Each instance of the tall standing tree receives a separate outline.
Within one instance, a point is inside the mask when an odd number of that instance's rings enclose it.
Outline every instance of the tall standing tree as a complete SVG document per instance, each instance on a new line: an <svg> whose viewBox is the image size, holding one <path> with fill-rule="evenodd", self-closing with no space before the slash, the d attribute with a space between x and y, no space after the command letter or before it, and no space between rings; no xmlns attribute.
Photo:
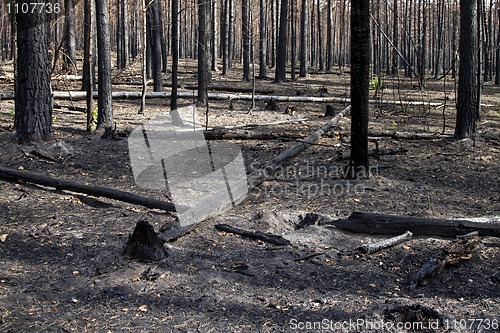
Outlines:
<svg viewBox="0 0 500 333"><path fill-rule="evenodd" d="M281 0L281 3L279 31L278 39L276 64L275 79L276 82L281 82L285 81L286 75L287 49L287 34L288 0Z"/></svg>
<svg viewBox="0 0 500 333"><path fill-rule="evenodd" d="M162 66L161 34L162 25L161 25L159 13L159 0L153 0L148 4L147 18L149 29L148 29L151 53L151 65L154 89L155 92L159 92L163 91Z"/></svg>
<svg viewBox="0 0 500 333"><path fill-rule="evenodd" d="M308 64L307 60L308 54L308 41L307 43L308 27L307 23L308 21L308 14L307 7L308 9L308 4L307 0L302 0L301 9L300 33L300 50L299 52L300 62L299 77L306 77L308 73Z"/></svg>
<svg viewBox="0 0 500 333"><path fill-rule="evenodd" d="M267 30L266 32L267 16L266 5L265 0L260 0L259 3L259 78L263 78L267 77L266 54L267 56Z"/></svg>
<svg viewBox="0 0 500 333"><path fill-rule="evenodd" d="M243 81L250 81L250 40L248 6L248 0L242 0L242 29L243 51Z"/></svg>
<svg viewBox="0 0 500 333"><path fill-rule="evenodd" d="M98 61L98 88L99 92L98 103L98 109L97 130L105 132L103 134L103 138L110 138L112 135L114 123L113 119L112 98L111 71L111 58L110 49L111 51L110 24L108 6L107 0L96 0L97 31Z"/></svg>
<svg viewBox="0 0 500 333"><path fill-rule="evenodd" d="M84 59L82 79L82 90L86 91L87 123L86 127L87 131L91 131L92 122L93 100L93 84L94 86L92 70L94 60L92 54L92 49L93 45L92 41L93 37L93 26L92 22L93 12L93 2L90 0L84 0Z"/></svg>
<svg viewBox="0 0 500 333"><path fill-rule="evenodd" d="M349 176L352 178L364 178L369 177L368 141L369 89L370 61L370 0L352 1L350 22L351 30L351 102L351 156L349 166Z"/></svg>
<svg viewBox="0 0 500 333"><path fill-rule="evenodd" d="M207 10L208 6L206 0L198 0L198 87L197 106L205 106L208 100L208 95L207 91L208 87L208 77L207 54L207 35L206 31L207 19Z"/></svg>
<svg viewBox="0 0 500 333"><path fill-rule="evenodd" d="M75 25L74 4L73 0L65 0L65 30L64 57L64 68L67 73L72 74L76 73L76 38Z"/></svg>
<svg viewBox="0 0 500 333"><path fill-rule="evenodd" d="M124 69L129 66L129 40L128 13L128 5L127 0L120 0L117 2L118 8L118 13L119 17L117 20L117 29L116 33L117 45L117 65L118 69Z"/></svg>
<svg viewBox="0 0 500 333"><path fill-rule="evenodd" d="M457 103L457 111L454 137L457 139L469 138L475 135L476 131L476 125L478 114L478 103L477 74L478 70L477 61L477 50L478 46L477 33L477 0L460 0L460 25L459 48L459 73Z"/></svg>
<svg viewBox="0 0 500 333"><path fill-rule="evenodd" d="M45 15L44 11L29 11L25 13L20 11L16 14L17 30L17 76L15 84L15 118L16 138L22 143L37 140L44 140L51 139L53 135L52 124L52 113L53 109L50 80L50 65L47 48ZM24 4L29 4L29 0L19 0L19 9Z"/></svg>
<svg viewBox="0 0 500 333"><path fill-rule="evenodd" d="M498 27L497 38L496 57L496 66L495 81L495 85L500 86L500 3L498 3L497 8L497 13Z"/></svg>

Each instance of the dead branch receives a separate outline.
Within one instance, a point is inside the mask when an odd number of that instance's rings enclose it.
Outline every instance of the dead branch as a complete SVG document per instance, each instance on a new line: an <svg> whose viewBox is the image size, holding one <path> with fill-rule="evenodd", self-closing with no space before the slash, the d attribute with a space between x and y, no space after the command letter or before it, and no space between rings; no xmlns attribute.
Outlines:
<svg viewBox="0 0 500 333"><path fill-rule="evenodd" d="M59 179L35 174L25 171L16 170L0 166L0 178L11 180L37 184L63 190L74 192L87 194L96 197L104 197L133 204L144 206L150 208L163 210L173 212L181 210L182 211L186 211L190 207L175 205L171 202L167 202L151 198L144 197L128 192L104 187L87 185L72 181Z"/></svg>
<svg viewBox="0 0 500 333"><path fill-rule="evenodd" d="M250 189L257 186L273 175L277 167L286 160L297 155L321 137L325 133L337 124L344 115L350 110L350 106L347 106L344 110L328 122L321 128L300 142L278 155L270 162L263 167L251 173L248 177L249 187Z"/></svg>
<svg viewBox="0 0 500 333"><path fill-rule="evenodd" d="M232 233L245 237L260 240L277 245L290 245L290 241L278 235L274 235L270 233L266 233L258 231L249 231L227 225L228 224L218 224L214 226L217 229L225 232Z"/></svg>
<svg viewBox="0 0 500 333"><path fill-rule="evenodd" d="M453 220L416 217L390 215L358 212L354 212L346 219L332 219L325 223L347 231L359 233L376 234L397 235L409 230L416 236L433 236L450 237L454 238L458 235L477 231L480 236L487 236L500 237L500 222L498 219L487 223L471 221L472 220Z"/></svg>
<svg viewBox="0 0 500 333"><path fill-rule="evenodd" d="M371 254L390 247L397 245L406 241L411 240L412 236L412 232L406 231L404 234L377 242L369 244L365 244L355 249L355 251L358 251L363 254Z"/></svg>

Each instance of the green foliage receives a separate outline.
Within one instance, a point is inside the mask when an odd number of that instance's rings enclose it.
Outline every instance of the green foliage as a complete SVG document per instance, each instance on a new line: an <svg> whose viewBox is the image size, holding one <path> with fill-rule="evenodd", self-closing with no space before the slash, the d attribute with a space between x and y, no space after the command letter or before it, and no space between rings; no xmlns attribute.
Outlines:
<svg viewBox="0 0 500 333"><path fill-rule="evenodd" d="M394 121L393 119L391 124L394 129L397 127L397 124L395 120Z"/></svg>
<svg viewBox="0 0 500 333"><path fill-rule="evenodd" d="M16 115L15 111L15 107L13 106L10 112L12 122L14 123L15 121L15 113Z"/></svg>
<svg viewBox="0 0 500 333"><path fill-rule="evenodd" d="M375 76L370 83L370 88L377 90L379 90L383 88L383 83L381 79L377 76Z"/></svg>
<svg viewBox="0 0 500 333"><path fill-rule="evenodd" d="M92 111L92 122L93 124L97 124L98 118L98 108L97 103Z"/></svg>

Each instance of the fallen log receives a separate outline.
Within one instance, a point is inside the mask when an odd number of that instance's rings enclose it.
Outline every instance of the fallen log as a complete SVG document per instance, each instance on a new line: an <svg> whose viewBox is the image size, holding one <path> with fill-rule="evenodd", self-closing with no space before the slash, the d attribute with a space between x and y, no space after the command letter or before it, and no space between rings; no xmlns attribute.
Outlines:
<svg viewBox="0 0 500 333"><path fill-rule="evenodd" d="M213 85L215 86L209 86L207 89L211 91L221 91L237 93L252 93L252 88L239 87L223 86L217 86ZM254 93L258 94L267 95L272 95L274 92L274 90L264 89L255 89ZM185 89L190 90L197 90L199 86L195 85L187 85L186 84Z"/></svg>
<svg viewBox="0 0 500 333"><path fill-rule="evenodd" d="M347 219L332 219L325 223L350 232L373 234L398 235L409 230L415 236L427 236L450 237L454 238L458 235L467 234L476 230L480 236L487 236L500 237L500 220L497 219L487 223L468 220L457 220L439 219L391 215L357 212L353 212Z"/></svg>
<svg viewBox="0 0 500 333"><path fill-rule="evenodd" d="M260 127L276 125L292 123L296 122L300 122L310 120L307 118L299 118L295 119L292 119L288 120L265 123L257 124L259 123L253 124L245 124L230 126L218 126L210 127L207 129L208 131L213 130L227 130L234 129L247 128Z"/></svg>
<svg viewBox="0 0 500 333"><path fill-rule="evenodd" d="M277 167L287 159L291 158L297 155L313 143L317 141L321 136L337 124L344 115L350 110L351 106L348 106L336 116L329 121L322 127L312 134L290 148L281 153L270 162L260 169L253 172L247 176L250 189L259 185L272 176Z"/></svg>
<svg viewBox="0 0 500 333"><path fill-rule="evenodd" d="M437 133L417 133L397 132L369 132L368 135L370 137L388 137L393 139L410 140L433 139L437 139L442 138L448 136Z"/></svg>
<svg viewBox="0 0 500 333"><path fill-rule="evenodd" d="M271 133L247 131L235 130L237 131L215 130L210 131L205 131L204 134L206 140L265 140L288 139L295 139L300 137L296 134L282 133Z"/></svg>
<svg viewBox="0 0 500 333"><path fill-rule="evenodd" d="M267 101L271 99L277 102L306 103L350 103L350 98L338 97L319 97L297 96L251 95L253 94L234 94L218 93L208 92L208 100L244 101ZM405 105L419 106L423 105L436 107L442 105L442 103L436 102L411 101L373 100L369 100L369 103L374 104ZM86 98L86 92L80 91L66 92L68 91L53 91L53 98L56 99L82 100ZM112 99L140 99L142 92L112 91ZM146 99L170 98L171 92L146 92ZM177 98L187 98L191 99L197 97L196 92L182 91L177 94ZM14 92L0 92L0 100L10 100L14 99ZM93 94L94 99L98 99L98 93L96 90Z"/></svg>
<svg viewBox="0 0 500 333"><path fill-rule="evenodd" d="M145 197L129 192L109 188L105 187L85 185L74 181L65 180L39 175L25 171L16 170L0 166L0 178L10 180L19 181L41 185L51 187L55 189L87 194L96 197L104 197L133 204L144 206L148 208L158 209L173 212L181 210L181 212L190 209L187 206L175 205L173 203Z"/></svg>
<svg viewBox="0 0 500 333"><path fill-rule="evenodd" d="M218 224L214 226L217 229L225 232L232 233L245 237L260 240L277 245L290 245L290 241L278 235L275 235L258 231L249 231L227 225L228 224Z"/></svg>

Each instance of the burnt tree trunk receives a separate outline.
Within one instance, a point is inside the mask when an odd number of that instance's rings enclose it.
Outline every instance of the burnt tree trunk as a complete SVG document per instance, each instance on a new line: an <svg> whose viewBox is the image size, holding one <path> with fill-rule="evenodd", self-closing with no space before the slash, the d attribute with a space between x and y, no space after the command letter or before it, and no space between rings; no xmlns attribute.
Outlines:
<svg viewBox="0 0 500 333"><path fill-rule="evenodd" d="M276 68L275 79L276 82L281 82L285 81L286 75L287 49L287 28L288 4L288 0L281 0L280 22L279 27L279 32L277 50Z"/></svg>
<svg viewBox="0 0 500 333"><path fill-rule="evenodd" d="M349 175L352 178L364 178L369 176L368 141L369 87L370 63L370 21L369 0L360 0L352 3L351 8L351 111L351 157L349 165L350 170Z"/></svg>
<svg viewBox="0 0 500 333"><path fill-rule="evenodd" d="M208 6L206 0L198 0L198 89L197 106L205 106L208 100L207 94L208 82L207 52L207 37L206 30L207 8Z"/></svg>
<svg viewBox="0 0 500 333"><path fill-rule="evenodd" d="M76 38L75 25L74 4L73 0L65 0L65 30L64 63L64 69L66 73L71 74L76 74Z"/></svg>
<svg viewBox="0 0 500 333"><path fill-rule="evenodd" d="M107 138L111 136L112 134L114 124L113 120L112 97L111 72L111 56L110 52L111 48L110 37L108 4L106 0L96 0L97 30L98 58L98 87L99 91L98 104L98 118L97 129L105 132L104 133L103 137Z"/></svg>
<svg viewBox="0 0 500 333"><path fill-rule="evenodd" d="M243 81L250 81L250 40L249 25L248 4L248 0L242 0L242 32L243 54Z"/></svg>
<svg viewBox="0 0 500 333"><path fill-rule="evenodd" d="M51 138L53 134L52 127L52 113L53 109L51 91L49 61L45 36L45 13L37 11L26 13L16 13L17 31L17 70L15 102L15 119L16 137L21 142ZM29 0L19 1L19 7L25 3L29 4Z"/></svg>
<svg viewBox="0 0 500 333"><path fill-rule="evenodd" d="M308 10L307 12L308 5L307 0L302 0L301 9L300 33L300 62L299 77L306 77L308 73L308 64L307 60L308 54L308 45L307 41L308 27Z"/></svg>
<svg viewBox="0 0 500 333"><path fill-rule="evenodd" d="M154 86L154 91L157 92L163 91L162 66L161 34L160 32L162 28L161 23L159 17L159 0L154 0L148 5L147 18L150 27L148 31L151 51L151 57L152 75Z"/></svg>
<svg viewBox="0 0 500 333"><path fill-rule="evenodd" d="M267 35L266 26L267 22L266 18L267 14L265 0L260 0L259 6L259 15L260 13L259 22L259 78L263 78L267 77L266 54L267 56Z"/></svg>
<svg viewBox="0 0 500 333"><path fill-rule="evenodd" d="M477 12L477 0L460 0L460 22L459 55L460 59L459 66L459 72L456 123L454 137L457 139L469 138L476 134L476 125L478 113L477 75L478 68L477 63L477 48L478 44L477 37L477 22L476 18Z"/></svg>

